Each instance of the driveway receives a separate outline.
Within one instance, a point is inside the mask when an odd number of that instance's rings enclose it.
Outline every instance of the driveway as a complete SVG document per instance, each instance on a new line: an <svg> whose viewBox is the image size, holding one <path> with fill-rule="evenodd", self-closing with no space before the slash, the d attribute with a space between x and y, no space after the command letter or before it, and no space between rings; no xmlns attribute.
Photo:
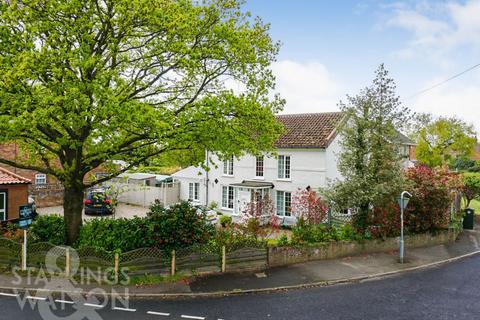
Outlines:
<svg viewBox="0 0 480 320"><path fill-rule="evenodd" d="M141 217L145 217L147 212L149 211L149 208L145 208L140 206L134 206L121 203L117 207L115 217L118 218L132 218L135 216ZM55 206L53 207L48 207L38 208L37 211L40 215L45 215L52 214L63 215L63 206ZM83 214L83 219L91 219L99 217L94 215L87 215Z"/></svg>

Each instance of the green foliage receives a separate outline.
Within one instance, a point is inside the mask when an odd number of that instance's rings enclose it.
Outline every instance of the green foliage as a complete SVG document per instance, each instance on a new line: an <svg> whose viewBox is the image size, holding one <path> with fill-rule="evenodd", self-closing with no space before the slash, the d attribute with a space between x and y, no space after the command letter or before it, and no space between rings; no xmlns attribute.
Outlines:
<svg viewBox="0 0 480 320"><path fill-rule="evenodd" d="M221 217L220 215L219 221L220 225L225 228L231 226L233 221L231 216L223 215Z"/></svg>
<svg viewBox="0 0 480 320"><path fill-rule="evenodd" d="M111 163L112 159L125 161L130 168L147 163L149 159L177 152L193 156L188 162L202 162L206 149L225 155L255 154L261 151L270 151L282 130L274 115L282 109L284 101L277 95L270 94L274 87L274 77L269 66L275 59L280 46L269 37L269 27L259 19L252 19L241 7L241 0L178 1L152 0L85 1L53 0L46 1L24 0L0 2L0 114L0 143L16 142L22 151L14 161L0 156L0 162L22 168L35 170L54 176L64 185L70 204L64 209L68 243L77 241L81 224L83 190L110 177L88 182L83 181L90 171L102 165L114 177L123 170ZM226 79L245 86L241 93L236 93L228 87Z"/></svg>
<svg viewBox="0 0 480 320"><path fill-rule="evenodd" d="M79 239L77 243L77 247L93 247L100 248L107 251L119 251L124 252L145 247L150 247L154 245L152 227L149 218L144 218L135 217L131 219L121 218L123 219L98 218L87 221L81 229Z"/></svg>
<svg viewBox="0 0 480 320"><path fill-rule="evenodd" d="M214 210L216 210L218 206L218 203L214 201L212 201L211 203L210 201L209 207L208 205L209 209Z"/></svg>
<svg viewBox="0 0 480 320"><path fill-rule="evenodd" d="M163 210L158 210L158 206L154 205L148 218L152 227L152 239L155 246L164 250L170 251L195 245L208 243L214 232L214 227L209 224L204 213L192 206L189 202L184 201L178 204L175 204Z"/></svg>
<svg viewBox="0 0 480 320"><path fill-rule="evenodd" d="M299 219L297 225L292 228L292 236L291 243L295 245L309 244L320 243L324 243L330 241L343 241L360 240L362 237L354 229L350 224L346 224L339 228L333 227L329 227L325 225L321 225L310 224L306 223L304 219Z"/></svg>
<svg viewBox="0 0 480 320"><path fill-rule="evenodd" d="M469 171L474 168L476 167L476 161L464 156L459 156L461 157L456 157L451 159L449 163L449 168L454 171Z"/></svg>
<svg viewBox="0 0 480 320"><path fill-rule="evenodd" d="M49 242L55 245L62 245L66 242L64 222L64 218L60 216L56 215L45 215L43 216L38 216L30 227L29 230L29 234L32 240L38 242Z"/></svg>
<svg viewBox="0 0 480 320"><path fill-rule="evenodd" d="M416 154L418 161L431 167L439 166L447 164L457 158L462 159L469 158L472 154L477 143L475 130L472 126L455 117L445 118L447 117L441 117L437 119L430 118L423 127L417 128L418 132L416 136L418 144L416 150Z"/></svg>
<svg viewBox="0 0 480 320"><path fill-rule="evenodd" d="M337 180L326 189L322 190L324 196L335 204L338 209L354 208L358 210L354 222L356 228L363 232L368 226L367 217L371 209L394 197L404 186L400 154L396 142L400 138L397 129L410 119L408 109L403 107L395 93L395 85L392 79L388 78L388 73L382 64L377 71L372 86L366 88L357 96L348 96L348 103L340 103L340 108L346 115L345 123L340 129L340 143L343 149L339 155L338 168L345 180Z"/></svg>
<svg viewBox="0 0 480 320"><path fill-rule="evenodd" d="M472 173L468 172L463 174L463 181L464 185L462 194L465 200L465 205L468 209L472 200L477 199L475 198L480 199L480 173Z"/></svg>
<svg viewBox="0 0 480 320"><path fill-rule="evenodd" d="M281 246L288 246L289 244L289 240L286 234L284 234L278 239L277 246L283 247Z"/></svg>

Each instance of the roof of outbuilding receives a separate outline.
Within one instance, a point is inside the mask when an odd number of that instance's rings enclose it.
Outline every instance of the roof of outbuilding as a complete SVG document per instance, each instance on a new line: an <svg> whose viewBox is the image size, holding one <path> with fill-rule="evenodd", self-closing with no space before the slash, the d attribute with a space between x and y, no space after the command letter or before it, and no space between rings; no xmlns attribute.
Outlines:
<svg viewBox="0 0 480 320"><path fill-rule="evenodd" d="M283 124L285 131L277 141L275 145L278 148L327 148L336 135L336 129L345 115L341 112L329 112L327 113L312 113L298 114L278 115L276 119Z"/></svg>
<svg viewBox="0 0 480 320"><path fill-rule="evenodd" d="M23 184L28 184L32 182L29 179L22 177L16 174L1 167L0 168L0 185L4 185Z"/></svg>

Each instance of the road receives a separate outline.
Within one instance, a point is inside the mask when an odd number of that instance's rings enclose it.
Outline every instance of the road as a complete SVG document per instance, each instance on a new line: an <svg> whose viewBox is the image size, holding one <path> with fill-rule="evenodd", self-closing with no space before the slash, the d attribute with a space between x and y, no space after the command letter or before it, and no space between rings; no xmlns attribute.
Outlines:
<svg viewBox="0 0 480 320"><path fill-rule="evenodd" d="M383 279L345 285L271 293L213 298L202 298L171 300L131 300L126 308L113 310L111 304L100 309L94 306L99 301L89 301L85 304L63 304L67 308L50 312L52 306L59 308L62 303L49 301L37 301L33 311L28 302L22 312L16 297L0 296L0 319L13 319L17 320L28 319L90 319L116 319L120 320L145 319L195 319L199 320L268 319L384 319L480 319L480 255L439 267Z"/></svg>

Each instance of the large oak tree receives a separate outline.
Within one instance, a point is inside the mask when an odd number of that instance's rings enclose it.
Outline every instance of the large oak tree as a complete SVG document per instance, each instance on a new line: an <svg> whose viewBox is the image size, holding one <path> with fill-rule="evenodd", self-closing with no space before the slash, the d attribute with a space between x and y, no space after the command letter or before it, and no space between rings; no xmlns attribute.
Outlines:
<svg viewBox="0 0 480 320"><path fill-rule="evenodd" d="M0 2L0 143L16 143L21 146L23 154L14 160L0 154L0 162L20 168L36 170L56 177L65 186L64 211L67 238L70 245L77 239L82 222L82 203L84 190L107 179L87 180L88 173L100 166L108 167L111 177L152 157L188 149L192 154L203 155L203 149L214 150L225 156L270 149L281 130L273 115L284 105L279 96L271 97L274 81L269 66L276 56L279 45L270 39L267 24L243 11L237 0L12 0ZM129 165L123 169L108 165L113 160L124 160ZM230 83L241 84L242 90L232 91Z"/></svg>

